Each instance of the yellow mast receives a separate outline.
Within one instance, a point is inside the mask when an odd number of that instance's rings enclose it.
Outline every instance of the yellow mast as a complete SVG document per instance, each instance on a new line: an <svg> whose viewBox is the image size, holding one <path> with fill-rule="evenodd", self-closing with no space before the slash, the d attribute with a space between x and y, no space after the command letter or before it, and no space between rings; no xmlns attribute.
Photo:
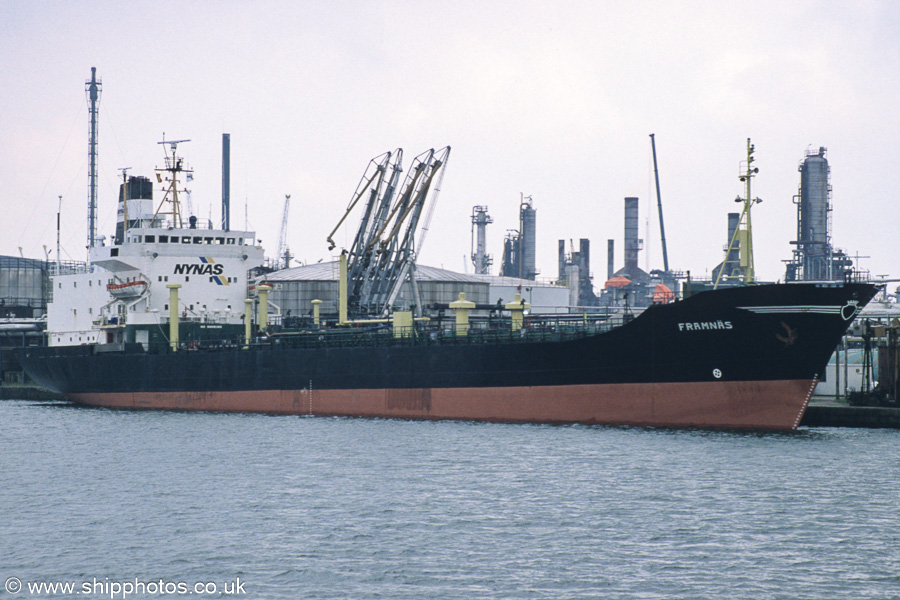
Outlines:
<svg viewBox="0 0 900 600"><path fill-rule="evenodd" d="M747 137L747 158L745 167L739 176L740 181L745 184L745 198L737 197L734 202L743 202L743 208L738 224L730 241L724 260L716 278L714 289L717 288L727 267L728 260L737 243L739 249L739 262L743 275L743 284L756 283L755 274L752 237L751 208L753 204L762 202L759 198L752 198L751 191L751 180L758 173L759 169L753 166L755 146L751 143L751 139Z"/></svg>
<svg viewBox="0 0 900 600"><path fill-rule="evenodd" d="M746 217L745 231L746 231L744 243L741 244L740 252L741 256L741 264L744 269L744 283L746 284L755 282L754 262L752 238L751 213L751 207L754 201L751 195L751 180L758 171L758 168L752 167L754 147L751 143L750 137L747 140L747 157L746 170L744 174L740 179L746 183L746 194L744 200L744 205L743 212Z"/></svg>

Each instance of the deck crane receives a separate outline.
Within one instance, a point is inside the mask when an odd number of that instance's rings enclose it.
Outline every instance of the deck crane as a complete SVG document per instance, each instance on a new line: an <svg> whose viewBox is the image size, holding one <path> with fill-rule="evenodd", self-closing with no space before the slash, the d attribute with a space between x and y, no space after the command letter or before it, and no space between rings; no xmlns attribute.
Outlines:
<svg viewBox="0 0 900 600"><path fill-rule="evenodd" d="M333 237L355 207L364 202L363 216L347 255L348 302L351 312L356 316L387 316L391 311L403 284L408 278L412 288L417 315L422 312L415 275L416 254L421 248L440 188L444 170L450 151L449 146L437 151L431 149L416 157L402 185L398 185L402 171L402 149L384 153L371 160L353 195L345 213L327 239L330 250L336 246Z"/></svg>
<svg viewBox="0 0 900 600"><path fill-rule="evenodd" d="M280 262L280 268L285 269L290 268L290 263L293 257L287 244L287 237L288 219L291 194L285 194L285 199L282 222L281 226L279 239L278 252L276 260Z"/></svg>

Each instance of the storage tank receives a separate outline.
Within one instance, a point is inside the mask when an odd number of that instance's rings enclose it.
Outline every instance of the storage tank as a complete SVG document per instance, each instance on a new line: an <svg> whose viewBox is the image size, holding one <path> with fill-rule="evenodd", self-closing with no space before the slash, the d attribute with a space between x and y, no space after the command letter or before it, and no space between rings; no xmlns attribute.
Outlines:
<svg viewBox="0 0 900 600"><path fill-rule="evenodd" d="M323 315L337 314L338 277L339 273L338 262L334 261L294 267L269 273L264 277L273 287L269 297L272 304L278 306L282 316L306 317L311 315L313 299L322 300L321 311ZM423 265L416 265L416 276L422 302L426 306L436 303L448 304L457 299L459 292L465 292L466 298L478 304L486 304L489 299L489 282L472 275L462 274ZM410 282L406 280L395 303L400 308L407 308L415 301Z"/></svg>

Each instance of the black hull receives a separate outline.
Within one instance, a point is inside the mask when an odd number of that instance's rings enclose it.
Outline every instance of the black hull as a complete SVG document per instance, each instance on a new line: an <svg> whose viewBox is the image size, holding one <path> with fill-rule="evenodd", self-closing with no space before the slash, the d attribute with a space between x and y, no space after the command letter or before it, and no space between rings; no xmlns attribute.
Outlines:
<svg viewBox="0 0 900 600"><path fill-rule="evenodd" d="M725 411L732 415L748 413L748 403L769 402L753 396L753 386L766 382L790 395L776 424L761 414L747 427L794 428L829 357L857 311L873 297L877 289L867 284L795 284L740 287L702 293L678 303L650 307L633 321L604 333L566 341L522 341L485 344L462 338L456 343L419 342L370 347L289 348L275 345L148 354L137 344L121 352L96 353L90 346L27 349L21 359L27 374L42 386L84 403L112 406L394 416L408 403L413 417L558 422L608 422L664 425L745 426L731 417L692 418L685 422L671 416L658 419L644 409L631 420L628 406L640 404L640 394L677 395L687 411L694 393L734 398ZM314 411L284 405L275 392L284 391L321 398L333 398ZM553 396L566 397L582 408L550 410L516 407L515 399L530 395L541 390L530 402L552 406ZM451 407L478 397L510 407L500 411L456 410ZM618 396L624 407L615 419L604 419L600 405L609 413ZM435 412L431 397L446 396L448 408ZM598 406L591 408L591 397L597 398Z"/></svg>

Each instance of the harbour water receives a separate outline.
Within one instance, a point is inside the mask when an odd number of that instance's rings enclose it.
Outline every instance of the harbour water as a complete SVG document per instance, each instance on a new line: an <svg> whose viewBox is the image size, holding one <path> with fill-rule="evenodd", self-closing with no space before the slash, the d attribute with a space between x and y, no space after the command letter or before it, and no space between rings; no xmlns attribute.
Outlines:
<svg viewBox="0 0 900 600"><path fill-rule="evenodd" d="M324 598L557 599L570 598L701 599L900 598L900 432L894 430L807 428L788 435L577 426L545 426L82 409L62 403L0 401L0 579L9 598L154 598L167 597ZM64 582L77 586L75 595L37 585Z"/></svg>

